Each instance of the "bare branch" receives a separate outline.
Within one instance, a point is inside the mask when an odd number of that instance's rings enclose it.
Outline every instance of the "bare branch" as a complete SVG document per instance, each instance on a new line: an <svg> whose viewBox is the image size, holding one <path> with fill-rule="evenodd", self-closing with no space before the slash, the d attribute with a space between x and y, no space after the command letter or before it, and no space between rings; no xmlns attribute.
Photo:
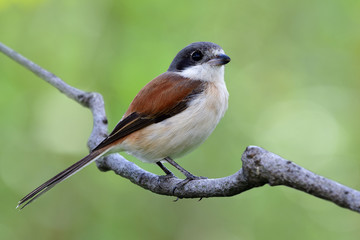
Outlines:
<svg viewBox="0 0 360 240"><path fill-rule="evenodd" d="M93 130L89 139L88 144L90 149L94 148L107 134L107 120L104 106L104 102L102 97L100 93L86 92L78 89L71 86L67 84L58 77L52 73L44 69L39 66L15 51L0 42L0 51L12 59L44 80L49 83L57 89L68 97L74 100L84 106L90 108L91 112L92 110L94 125Z"/></svg>
<svg viewBox="0 0 360 240"><path fill-rule="evenodd" d="M331 201L340 206L346 208L359 212L360 212L360 192L323 177L316 174L304 168L273 153L267 151L259 147L251 146L247 148L242 157L244 173L245 173L247 180L257 186L267 184L274 186L282 185L297 189L320 198Z"/></svg>
<svg viewBox="0 0 360 240"><path fill-rule="evenodd" d="M176 188L177 184L181 182L181 179L155 175L142 169L135 164L128 161L119 154L112 154L97 161L98 168L103 171L112 170L117 174L128 179L132 182L155 193L182 198L199 198L233 196L253 188L262 186L268 184L272 186L283 185L303 191L314 196L328 200L342 207L350 209L360 213L360 192L315 174L275 154L255 146L249 146L242 155L242 168L234 174L223 178L194 180L181 187ZM67 96L86 107L90 108L93 114L94 124L93 130L88 142L89 149L93 148L106 136L107 130L107 120L104 107L104 102L102 96L97 93L91 93L85 92L70 86L53 74L47 71L1 43L0 44L0 51L2 52L52 85Z"/></svg>
<svg viewBox="0 0 360 240"><path fill-rule="evenodd" d="M75 88L69 85L64 82L59 78L52 73L44 69L39 66L21 55L5 45L1 43L0 44L0 51L32 72L44 80L52 85L67 96L72 99L86 106L86 104L82 101L81 100L81 96L85 94L85 92Z"/></svg>

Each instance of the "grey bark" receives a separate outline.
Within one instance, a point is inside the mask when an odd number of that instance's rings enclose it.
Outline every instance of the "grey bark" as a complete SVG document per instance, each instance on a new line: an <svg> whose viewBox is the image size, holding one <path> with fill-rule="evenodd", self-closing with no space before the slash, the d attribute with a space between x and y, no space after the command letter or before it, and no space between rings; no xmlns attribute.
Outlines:
<svg viewBox="0 0 360 240"><path fill-rule="evenodd" d="M312 195L332 202L340 206L360 213L360 192L318 175L298 165L264 149L256 146L248 146L242 155L242 168L234 174L223 178L194 180L182 186L178 185L182 180L175 177L170 178L163 176L159 176L144 170L133 163L127 160L119 154L112 154L102 158L96 162L99 169L103 171L111 170L123 177L128 179L135 184L154 193L182 198L201 198L233 196L256 187L260 187L266 184L273 186L282 185L297 189ZM18 53L1 43L0 44L0 51L50 84L64 94L92 111L94 126L88 141L88 148L92 149L103 140L107 133L108 127L103 98L99 93L87 92L77 89L67 84L58 77L22 56Z"/></svg>

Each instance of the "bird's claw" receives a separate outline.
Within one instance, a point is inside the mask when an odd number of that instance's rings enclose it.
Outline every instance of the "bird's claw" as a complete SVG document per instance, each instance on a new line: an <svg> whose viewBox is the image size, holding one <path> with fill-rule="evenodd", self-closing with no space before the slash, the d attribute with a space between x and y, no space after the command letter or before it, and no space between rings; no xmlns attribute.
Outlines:
<svg viewBox="0 0 360 240"><path fill-rule="evenodd" d="M174 196L175 194L176 189L184 187L185 185L191 181L196 180L208 179L206 177L198 176L190 176L192 177L188 177L185 179L176 184L172 192ZM176 200L176 202L179 198L179 197Z"/></svg>

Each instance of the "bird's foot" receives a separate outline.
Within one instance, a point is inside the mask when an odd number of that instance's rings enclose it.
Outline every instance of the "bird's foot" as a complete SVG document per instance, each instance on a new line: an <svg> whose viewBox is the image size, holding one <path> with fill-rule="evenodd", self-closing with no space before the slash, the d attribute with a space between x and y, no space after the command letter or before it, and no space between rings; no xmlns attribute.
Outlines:
<svg viewBox="0 0 360 240"><path fill-rule="evenodd" d="M159 176L159 179L162 180L167 180L175 178L177 178L174 174L170 172L171 173L167 173L169 174Z"/></svg>
<svg viewBox="0 0 360 240"><path fill-rule="evenodd" d="M194 180L200 180L207 179L206 177L190 175L187 175L186 179L182 180L181 182L177 183L173 189L173 195L175 195L175 193L176 189L178 189L182 188L188 183Z"/></svg>

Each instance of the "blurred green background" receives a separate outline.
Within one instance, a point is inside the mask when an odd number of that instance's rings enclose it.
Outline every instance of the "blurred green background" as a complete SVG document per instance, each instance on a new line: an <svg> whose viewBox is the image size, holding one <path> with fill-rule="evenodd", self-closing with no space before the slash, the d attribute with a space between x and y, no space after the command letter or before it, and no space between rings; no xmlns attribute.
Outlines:
<svg viewBox="0 0 360 240"><path fill-rule="evenodd" d="M178 162L194 174L213 178L231 175L241 167L241 154L247 145L261 146L315 172L356 189L360 189L360 88L360 0L278 0L268 1L232 0L173 1L63 0L0 0L0 41L57 75L73 86L88 91L95 91L104 95L110 128L114 127L137 92L150 80L166 70L175 54L186 45L195 41L211 41L221 45L233 61L226 66L226 81L230 93L229 110L212 135L202 146ZM0 124L1 128L0 143L0 233L1 239L177 239L293 239L360 239L360 215L304 193L284 187L263 187L229 198L216 198L173 202L174 198L153 194L110 172L102 173L93 164L56 188L21 212L15 210L17 201L36 186L88 153L86 142L92 127L92 120L89 110L70 100L46 83L0 53ZM149 171L161 174L161 170L155 165L144 164L132 157L124 156Z"/></svg>

